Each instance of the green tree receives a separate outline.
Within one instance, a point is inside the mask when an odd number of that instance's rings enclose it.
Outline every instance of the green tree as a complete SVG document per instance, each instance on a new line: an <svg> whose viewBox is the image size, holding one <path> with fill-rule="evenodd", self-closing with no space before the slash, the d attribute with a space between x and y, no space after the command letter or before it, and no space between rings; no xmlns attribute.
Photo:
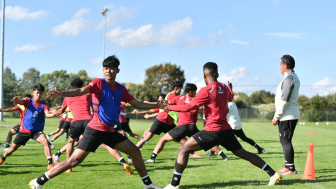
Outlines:
<svg viewBox="0 0 336 189"><path fill-rule="evenodd" d="M268 91L262 90L258 91L256 91L251 94L249 100L249 105L254 105L265 104L274 103L275 97L276 96L272 93Z"/></svg>
<svg viewBox="0 0 336 189"><path fill-rule="evenodd" d="M234 98L235 104L236 104L238 108L247 108L248 106L249 98L247 94L243 92L235 92L234 94Z"/></svg>
<svg viewBox="0 0 336 189"><path fill-rule="evenodd" d="M14 105L13 101L12 103L12 99L15 95L16 96L20 94L17 94L18 90L18 81L16 77L15 73L13 73L9 67L6 67L4 71L4 95L3 99L4 103L3 107L6 108L13 107Z"/></svg>
<svg viewBox="0 0 336 189"><path fill-rule="evenodd" d="M146 76L144 84L147 87L152 91L149 98L152 99L157 99L161 92L166 94L171 91L170 87L173 82L177 80L181 81L183 83L185 82L184 71L178 66L174 64L169 63L165 63L165 64L156 65L147 69L146 72Z"/></svg>
<svg viewBox="0 0 336 189"><path fill-rule="evenodd" d="M303 95L299 95L298 100L299 105L299 109L302 110L310 109L310 100L307 96Z"/></svg>
<svg viewBox="0 0 336 189"><path fill-rule="evenodd" d="M151 99L151 93L152 93L150 89L143 84L126 83L128 84L126 86L128 90L133 96L135 98L139 101L150 101L154 102L157 101L157 97L156 99Z"/></svg>
<svg viewBox="0 0 336 189"><path fill-rule="evenodd" d="M89 84L93 79L94 78L89 77L86 71L84 70L79 70L77 73L77 74L70 73L69 76L69 78L70 82L73 78L78 77L83 80L84 84L85 85Z"/></svg>
<svg viewBox="0 0 336 189"><path fill-rule="evenodd" d="M29 68L25 73L24 71L22 78L19 82L21 87L20 86L19 92L22 94L19 96L23 97L21 96L27 93L30 94L31 94L34 86L38 83L39 83L40 73L39 71L34 68Z"/></svg>

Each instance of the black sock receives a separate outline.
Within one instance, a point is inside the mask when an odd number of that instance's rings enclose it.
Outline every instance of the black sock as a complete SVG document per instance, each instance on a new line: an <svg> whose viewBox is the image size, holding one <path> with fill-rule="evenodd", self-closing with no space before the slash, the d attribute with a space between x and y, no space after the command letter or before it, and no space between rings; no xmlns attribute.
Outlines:
<svg viewBox="0 0 336 189"><path fill-rule="evenodd" d="M141 178L142 180L145 185L149 185L153 183L152 182L148 175L145 176Z"/></svg>
<svg viewBox="0 0 336 189"><path fill-rule="evenodd" d="M291 171L295 171L295 167L294 163L292 164L285 164L285 167L289 169Z"/></svg>
<svg viewBox="0 0 336 189"><path fill-rule="evenodd" d="M132 159L130 155L127 155L128 159L131 160Z"/></svg>
<svg viewBox="0 0 336 189"><path fill-rule="evenodd" d="M6 143L6 148L9 148L10 147L10 143Z"/></svg>
<svg viewBox="0 0 336 189"><path fill-rule="evenodd" d="M155 159L156 158L158 154L154 152L153 152L150 158L151 159Z"/></svg>
<svg viewBox="0 0 336 189"><path fill-rule="evenodd" d="M216 153L212 150L211 149L209 153L212 155L214 155Z"/></svg>
<svg viewBox="0 0 336 189"><path fill-rule="evenodd" d="M53 135L51 133L47 135L49 136L49 137Z"/></svg>
<svg viewBox="0 0 336 189"><path fill-rule="evenodd" d="M275 171L266 163L262 169L268 173L270 175L268 176L273 176L275 173Z"/></svg>
<svg viewBox="0 0 336 189"><path fill-rule="evenodd" d="M3 156L1 158L4 162L6 158L7 157Z"/></svg>
<svg viewBox="0 0 336 189"><path fill-rule="evenodd" d="M255 143L254 147L259 150L260 148L261 150L260 146L259 146Z"/></svg>
<svg viewBox="0 0 336 189"><path fill-rule="evenodd" d="M173 178L171 182L171 185L174 186L178 186L180 184L181 176L182 178L182 173L174 172Z"/></svg>
<svg viewBox="0 0 336 189"><path fill-rule="evenodd" d="M52 157L50 157L48 158L47 159L49 165L52 164Z"/></svg>
<svg viewBox="0 0 336 189"><path fill-rule="evenodd" d="M119 160L120 163L122 164L127 163L123 157L122 156Z"/></svg>
<svg viewBox="0 0 336 189"><path fill-rule="evenodd" d="M226 156L224 152L222 151L221 151L217 154L220 155L224 160L226 157Z"/></svg>
<svg viewBox="0 0 336 189"><path fill-rule="evenodd" d="M50 179L51 178L47 177L45 173L40 177L36 179L38 180L36 182L40 185L42 185Z"/></svg>
<svg viewBox="0 0 336 189"><path fill-rule="evenodd" d="M57 156L60 156L63 152L60 150L54 154Z"/></svg>

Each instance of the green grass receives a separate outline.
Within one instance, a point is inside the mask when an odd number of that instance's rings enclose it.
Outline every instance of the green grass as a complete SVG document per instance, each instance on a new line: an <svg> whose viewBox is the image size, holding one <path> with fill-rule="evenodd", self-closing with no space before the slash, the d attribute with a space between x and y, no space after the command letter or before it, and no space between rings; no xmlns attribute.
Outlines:
<svg viewBox="0 0 336 189"><path fill-rule="evenodd" d="M297 175L284 176L282 182L271 188L336 188L336 182L336 123L332 122L329 126L322 122L317 126L313 123L308 123L304 126L298 125L294 135L293 143L295 150L295 162L298 173ZM269 176L263 171L255 167L248 162L235 157L232 153L224 150L231 160L226 162L222 161L218 154L214 157L205 157L197 159L190 159L181 181L181 188L200 188L204 189L213 188L268 188ZM95 153L91 153L80 165L74 168L72 173L64 173L54 178L45 184L44 188L104 188L129 189L142 188L143 184L138 174L128 176L118 161L113 158L106 150L100 147ZM27 188L30 180L41 175L47 171L47 161L43 151L43 146L31 139L27 144L7 158L5 163L0 166L0 188ZM270 123L243 123L244 132L266 150L266 154L259 155L276 170L280 169L284 164L282 149L279 140L277 127L273 127ZM179 143L169 142L160 154L155 164L146 164L148 172L153 182L162 187L171 182L178 147ZM314 152L316 180L301 180L303 173L310 143L314 143ZM137 121L133 119L130 123L133 132L142 135L143 131L152 125L150 121ZM160 137L156 135L150 140L148 145L143 145L142 154L144 159L149 158L156 144ZM59 118L46 119L45 133L49 133L58 127ZM54 153L65 144L64 135L54 142L56 148L51 152ZM0 125L14 126L18 123L18 119L6 118ZM10 128L6 127L0 127L0 142L3 143ZM256 153L256 149L244 142L240 142L246 150ZM205 151L199 151L200 155L206 155ZM138 142L134 138L130 138L134 143ZM305 134L312 131L317 134ZM65 159L65 153L60 159ZM197 126L202 127L201 121ZM4 151L0 151L1 156Z"/></svg>

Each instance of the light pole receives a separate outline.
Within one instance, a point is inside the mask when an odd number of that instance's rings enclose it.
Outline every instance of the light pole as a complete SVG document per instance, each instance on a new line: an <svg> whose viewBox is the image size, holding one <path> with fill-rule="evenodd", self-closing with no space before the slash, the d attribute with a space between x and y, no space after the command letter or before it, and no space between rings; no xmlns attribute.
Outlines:
<svg viewBox="0 0 336 189"><path fill-rule="evenodd" d="M3 108L3 104L4 90L4 34L5 16L5 0L3 0L2 5L2 22L1 39L1 62L0 79L0 108ZM3 121L3 114L4 113L0 112L0 121Z"/></svg>
<svg viewBox="0 0 336 189"><path fill-rule="evenodd" d="M106 13L110 10L107 8L103 8L103 12L99 13L104 17L104 29L103 44L103 61L105 58L105 43L106 29Z"/></svg>

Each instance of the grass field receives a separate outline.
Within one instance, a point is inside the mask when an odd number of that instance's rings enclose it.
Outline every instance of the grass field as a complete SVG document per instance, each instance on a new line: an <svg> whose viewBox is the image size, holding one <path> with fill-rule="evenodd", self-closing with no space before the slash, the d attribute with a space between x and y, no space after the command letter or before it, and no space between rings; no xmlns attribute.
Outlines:
<svg viewBox="0 0 336 189"><path fill-rule="evenodd" d="M336 188L336 123L332 122L329 126L321 122L317 127L314 122L303 125L298 125L295 132L293 142L295 150L295 163L298 173L297 175L284 176L280 183L272 188ZM199 188L203 189L214 188L270 188L267 186L269 179L268 174L249 163L236 157L230 152L223 150L231 160L223 161L219 156L190 159L181 181L181 188ZM80 165L74 168L72 173L64 173L54 178L45 184L44 188L56 189L65 188L94 188L133 189L142 188L143 184L137 172L133 175L127 175L118 161L111 156L106 150L100 147L95 153L91 153ZM29 181L47 171L47 161L43 151L43 146L31 139L27 144L7 158L5 163L0 166L0 189L28 188ZM243 123L243 129L247 136L251 138L267 151L260 156L276 170L280 169L284 164L282 149L279 141L277 128L268 123ZM172 178L174 165L179 144L170 141L156 159L156 164L146 164L151 180L157 185L163 187L170 183ZM303 173L310 143L314 143L314 152L316 180L301 180ZM10 128L18 123L18 119L6 118L0 125L12 126L10 127L0 127L0 142L3 144ZM151 121L143 121L131 120L130 124L134 133L142 134L144 130L151 126ZM159 138L156 134L142 150L143 159L149 158ZM57 128L59 118L46 119L45 133L47 134ZM65 144L64 135L54 142L55 146L54 153ZM246 143L240 142L246 150L256 153L258 151ZM206 155L205 151L199 151L200 155ZM65 159L65 154L61 156L61 160ZM306 134L306 132L312 132L317 134ZM130 138L133 142L137 142L134 138ZM201 122L197 126L202 127ZM1 157L4 151L0 151ZM126 155L122 155L127 159Z"/></svg>

